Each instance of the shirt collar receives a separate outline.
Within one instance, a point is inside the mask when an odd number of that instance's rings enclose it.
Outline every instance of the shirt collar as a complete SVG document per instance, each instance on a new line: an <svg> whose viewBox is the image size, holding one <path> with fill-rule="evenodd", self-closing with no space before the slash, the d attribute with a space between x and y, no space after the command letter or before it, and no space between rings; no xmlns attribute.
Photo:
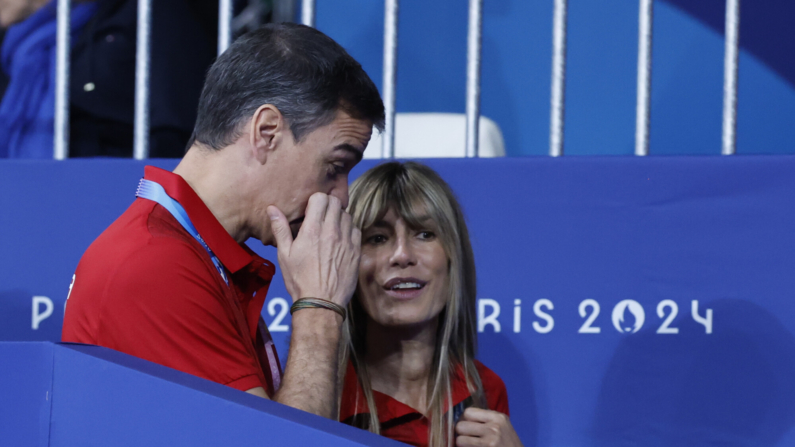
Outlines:
<svg viewBox="0 0 795 447"><path fill-rule="evenodd" d="M344 421L357 414L369 413L368 406L353 363L349 360L344 381L339 420ZM373 396L378 412L378 417L381 424L393 419L419 412L415 409L383 393L373 390ZM471 393L467 386L464 374L464 369L459 364L451 382L453 407L470 397Z"/></svg>
<svg viewBox="0 0 795 447"><path fill-rule="evenodd" d="M239 244L233 239L186 181L180 176L171 172L152 166L145 166L145 179L154 181L161 185L169 196L181 204L191 221L201 236L226 269L233 274L242 269L256 259L261 259L249 249ZM273 265L267 262L263 267L273 269Z"/></svg>

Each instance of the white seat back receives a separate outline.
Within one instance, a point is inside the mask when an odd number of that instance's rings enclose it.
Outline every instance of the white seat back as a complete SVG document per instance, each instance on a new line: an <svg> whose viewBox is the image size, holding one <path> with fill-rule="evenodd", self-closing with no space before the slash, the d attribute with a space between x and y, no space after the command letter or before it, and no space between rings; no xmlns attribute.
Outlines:
<svg viewBox="0 0 795 447"><path fill-rule="evenodd" d="M395 132L395 158L438 158L465 157L466 116L462 114L442 113L397 113L396 117ZM479 157L501 157L505 156L504 140L501 132L495 121L480 115L479 140ZM381 134L375 128L363 158L374 159L381 158L382 139Z"/></svg>

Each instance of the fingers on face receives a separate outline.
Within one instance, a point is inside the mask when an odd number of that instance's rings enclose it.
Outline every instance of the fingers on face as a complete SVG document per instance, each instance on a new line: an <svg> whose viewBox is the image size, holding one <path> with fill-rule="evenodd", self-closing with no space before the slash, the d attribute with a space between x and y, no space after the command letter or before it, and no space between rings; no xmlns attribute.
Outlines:
<svg viewBox="0 0 795 447"><path fill-rule="evenodd" d="M305 224L315 225L319 226L324 222L328 207L329 200L329 196L326 194L318 192L313 194L308 201L304 221Z"/></svg>
<svg viewBox="0 0 795 447"><path fill-rule="evenodd" d="M338 233L341 228L341 217L343 213L342 204L338 198L334 196L327 196L328 198L327 208L324 220L324 226L328 227L333 232Z"/></svg>
<svg viewBox="0 0 795 447"><path fill-rule="evenodd" d="M282 212L275 206L269 206L267 210L269 216L271 220L271 229L276 246L282 250L288 250L293 238L286 218Z"/></svg>
<svg viewBox="0 0 795 447"><path fill-rule="evenodd" d="M362 234L359 228L355 226L354 225L351 231L351 239L352 245L356 248L360 250L361 249L362 235Z"/></svg>
<svg viewBox="0 0 795 447"><path fill-rule="evenodd" d="M342 211L340 219L340 229L342 234L346 239L352 236L352 218L349 213Z"/></svg>

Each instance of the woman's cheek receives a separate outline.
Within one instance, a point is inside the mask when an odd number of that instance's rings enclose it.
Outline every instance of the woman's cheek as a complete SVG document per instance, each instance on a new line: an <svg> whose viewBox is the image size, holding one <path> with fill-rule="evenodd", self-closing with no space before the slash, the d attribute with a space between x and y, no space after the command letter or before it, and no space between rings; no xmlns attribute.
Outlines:
<svg viewBox="0 0 795 447"><path fill-rule="evenodd" d="M375 263L373 257L368 254L363 253L360 259L359 270L359 282L360 287L365 285L369 282L373 282L375 275Z"/></svg>

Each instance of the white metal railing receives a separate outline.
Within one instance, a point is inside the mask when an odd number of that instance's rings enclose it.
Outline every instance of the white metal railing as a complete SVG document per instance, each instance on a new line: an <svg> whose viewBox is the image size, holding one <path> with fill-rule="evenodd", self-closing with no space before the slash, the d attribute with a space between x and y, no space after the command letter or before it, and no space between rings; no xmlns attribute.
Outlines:
<svg viewBox="0 0 795 447"><path fill-rule="evenodd" d="M134 127L134 138L133 157L138 160L149 159L150 99L151 26L152 0L138 0L138 11L136 53L135 94Z"/></svg>
<svg viewBox="0 0 795 447"><path fill-rule="evenodd" d="M315 27L315 0L302 0L301 17L301 23L307 26Z"/></svg>
<svg viewBox="0 0 795 447"><path fill-rule="evenodd" d="M217 54L220 55L231 45L232 39L233 0L219 0L219 8Z"/></svg>
<svg viewBox="0 0 795 447"><path fill-rule="evenodd" d="M385 112L385 125L382 149L382 158L394 158L395 154L394 143L395 139L394 135L395 117L397 66L398 24L399 0L385 0L384 27L383 72L383 82L382 87Z"/></svg>
<svg viewBox="0 0 795 447"><path fill-rule="evenodd" d="M651 84L651 63L652 41L653 9L653 0L640 0L639 15L639 28L637 74L636 126L635 155L644 156L649 155L650 100Z"/></svg>
<svg viewBox="0 0 795 447"><path fill-rule="evenodd" d="M550 148L549 155L555 157L563 155L565 91L566 46L567 0L554 0L553 25L553 47L550 120Z"/></svg>
<svg viewBox="0 0 795 447"><path fill-rule="evenodd" d="M138 0L135 90L134 141L133 155L136 160L149 158L151 29L152 0ZM554 0L549 156L563 156L564 146L567 17L567 0ZM57 0L57 32L55 113L53 158L59 161L69 157L69 100L70 0ZM466 157L479 156L478 140L480 108L480 85L482 42L482 20L483 0L469 0L469 18L467 42L466 103ZM639 0L639 27L635 154L641 156L649 155L652 28L653 16L653 0ZM740 0L726 0L723 121L721 154L730 155L736 153L737 83ZM394 140L399 0L385 0L383 80L383 91L386 119L382 150L382 158L393 158L395 154ZM219 0L219 16L218 55L226 50L232 41L232 0ZM315 0L302 0L301 23L310 26L315 26Z"/></svg>
<svg viewBox="0 0 795 447"><path fill-rule="evenodd" d="M56 54L56 84L54 122L54 159L63 160L69 157L69 96L70 62L69 58L70 38L70 0L57 0L57 32L56 37L57 41Z"/></svg>
<svg viewBox="0 0 795 447"><path fill-rule="evenodd" d="M469 0L469 16L467 46L466 98L466 157L479 157L479 128L480 106L480 86L482 39L482 18L483 0Z"/></svg>
<svg viewBox="0 0 795 447"><path fill-rule="evenodd" d="M722 155L733 155L736 151L736 124L738 57L740 0L727 0L726 7L725 30L724 84L723 122L722 137Z"/></svg>

